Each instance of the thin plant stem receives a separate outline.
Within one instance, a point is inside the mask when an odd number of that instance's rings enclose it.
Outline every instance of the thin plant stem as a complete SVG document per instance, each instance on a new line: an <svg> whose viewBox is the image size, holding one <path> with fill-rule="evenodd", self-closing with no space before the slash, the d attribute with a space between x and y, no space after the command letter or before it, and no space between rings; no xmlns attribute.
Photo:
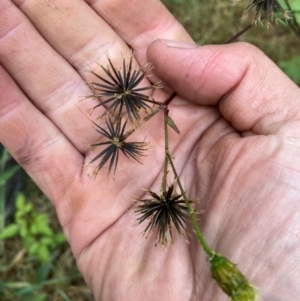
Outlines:
<svg viewBox="0 0 300 301"><path fill-rule="evenodd" d="M253 22L249 24L243 29L228 39L225 43L226 44L232 43L233 42L243 34L254 26L254 23Z"/></svg>
<svg viewBox="0 0 300 301"><path fill-rule="evenodd" d="M166 157L173 171L174 175L179 187L184 200L190 215L191 221L193 225L193 227L196 233L198 240L200 244L203 248L208 257L209 258L213 258L215 254L215 252L210 248L205 239L205 238L200 229L197 222L195 211L192 207L187 197L180 180L176 170L169 150L168 135L167 119L168 117L168 110L166 107L164 110L164 121L165 127L164 125L165 133L165 141L166 139L165 147Z"/></svg>
<svg viewBox="0 0 300 301"><path fill-rule="evenodd" d="M168 111L168 104L174 99L177 94L176 92L173 92L169 97L164 103L164 112L165 110L164 117L164 124L165 142L165 152L166 154L169 148L168 129L168 123L167 121L169 109ZM161 190L162 193L166 192L167 186L168 165L168 161L169 163L167 156L165 156L165 161L163 169L163 174Z"/></svg>
<svg viewBox="0 0 300 301"><path fill-rule="evenodd" d="M163 104L165 107L169 105L173 99L178 95L176 94L178 93L174 92L166 99L168 100L165 100Z"/></svg>
<svg viewBox="0 0 300 301"><path fill-rule="evenodd" d="M168 164L169 161L167 155L166 155L169 148L168 129L168 125L167 121L168 115L168 109L166 106L164 109L164 124L165 142L165 161L163 169L162 187L161 188L163 194L166 191L167 185Z"/></svg>
<svg viewBox="0 0 300 301"><path fill-rule="evenodd" d="M295 17L295 11L293 11L288 1L289 0L284 0L284 1L287 6L289 11L293 12L293 16L291 22L290 20L286 20L286 22L293 32L299 37L300 37L300 28L299 23L298 23L296 18ZM237 33L228 39L225 43L226 44L232 43L233 42L243 34L250 29L255 25L255 22L253 22L247 25L247 26ZM266 18L267 17L262 17L261 21L262 20Z"/></svg>

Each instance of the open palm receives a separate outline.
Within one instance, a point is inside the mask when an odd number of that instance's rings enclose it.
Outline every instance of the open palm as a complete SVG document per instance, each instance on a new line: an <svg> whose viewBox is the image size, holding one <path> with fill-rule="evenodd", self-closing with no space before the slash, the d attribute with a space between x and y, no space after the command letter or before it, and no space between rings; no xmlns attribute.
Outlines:
<svg viewBox="0 0 300 301"><path fill-rule="evenodd" d="M189 244L176 235L174 244L165 249L155 245L155 232L146 239L140 234L146 225L132 226L135 217L132 211L133 199L145 196L142 188L159 189L164 158L163 147L162 117L159 113L134 134L134 139L151 141L151 154L143 160L143 166L120 157L115 181L107 180L107 169L101 170L95 180L90 179L82 166L93 158L96 150L88 146L102 139L94 129L86 111L95 105L94 100L82 98L91 93L85 82L92 79L86 69L102 72L96 62L105 63L107 51L116 64L122 60L121 53L128 53L130 45L140 66L150 60L154 65L156 74L179 95L170 105L170 114L181 131L181 136L171 132L170 149L182 181L190 198L198 198L197 208L206 212L200 217L199 224L212 248L233 260L260 290L260 300L297 300L300 290L298 285L300 248L299 243L300 161L297 155L299 151L299 90L261 53L253 47L245 44L191 48L168 41L151 43L158 38L170 39L192 44L191 38L162 5L159 1L127 1L111 0L85 1L42 1L2 0L0 6L0 83L2 93L0 97L0 140L36 182L54 204L81 271L97 300L227 300L211 279L208 264L193 234ZM159 92L155 95L161 102L166 98L167 92Z"/></svg>

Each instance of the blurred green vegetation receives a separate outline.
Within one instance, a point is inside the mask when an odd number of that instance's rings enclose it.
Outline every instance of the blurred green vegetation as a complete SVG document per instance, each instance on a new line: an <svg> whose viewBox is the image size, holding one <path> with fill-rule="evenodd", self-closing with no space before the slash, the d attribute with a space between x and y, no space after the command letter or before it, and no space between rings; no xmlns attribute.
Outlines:
<svg viewBox="0 0 300 301"><path fill-rule="evenodd" d="M47 300L56 301L86 301L93 300L91 293L85 284L76 267L75 261L68 245L61 236L61 228L58 222L54 208L29 177L25 176L23 192L18 198L17 209L10 228L4 224L4 212L5 208L3 187L19 167L13 167L4 171L5 162L8 158L7 152L0 155L0 231L5 240L0 240L0 299L4 301L43 301ZM199 45L208 44L222 44L236 33L252 22L253 18L252 14L240 21L248 1L241 1L234 6L230 0L164 0L162 1L182 24ZM279 23L268 27L259 23L237 40L246 41L255 45L263 51L291 77L300 85L300 61L299 57L300 39L290 30L286 24ZM36 228L41 224L42 230L41 234ZM20 225L28 230L20 230ZM290 0L292 6L295 0Z"/></svg>
<svg viewBox="0 0 300 301"><path fill-rule="evenodd" d="M0 209L1 228L0 233L0 300L5 301L68 301L72 300L85 301L93 301L92 296L77 268L69 246L63 234L54 209L52 205L35 184L26 174L23 178L23 192L17 194L15 207L15 211L9 223L5 224L5 206L12 206L4 201L7 196L6 185L20 168L17 164L11 164L11 158L4 148L0 148Z"/></svg>
<svg viewBox="0 0 300 301"><path fill-rule="evenodd" d="M162 0L173 14L183 25L196 42L200 45L209 44L221 44L227 41L231 37L249 24L254 20L254 12L250 12L248 16L243 15L249 1L242 0L235 5L229 0L212 0L208 1L198 0ZM299 55L300 43L300 37L297 37L285 23L280 21L267 26L262 23L258 23L248 31L238 38L238 41L248 42L258 47L277 64L300 86L300 69L296 69L290 61L299 60L294 58ZM289 2L292 8L299 10L300 1L296 0L290 0ZM286 64L279 64L284 61Z"/></svg>
<svg viewBox="0 0 300 301"><path fill-rule="evenodd" d="M30 256L37 256L37 259L42 263L47 262L50 257L50 254L61 245L66 242L65 236L61 230L55 234L49 224L49 218L48 213L39 213L30 201L25 199L23 194L19 193L16 199L16 209L13 222L6 226L0 234L0 241L11 239L16 237L21 239L25 249Z"/></svg>

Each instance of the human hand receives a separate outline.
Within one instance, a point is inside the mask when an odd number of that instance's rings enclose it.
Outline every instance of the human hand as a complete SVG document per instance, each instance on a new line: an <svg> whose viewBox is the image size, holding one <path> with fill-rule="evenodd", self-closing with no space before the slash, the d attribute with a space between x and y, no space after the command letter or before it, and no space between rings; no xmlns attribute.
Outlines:
<svg viewBox="0 0 300 301"><path fill-rule="evenodd" d="M205 211L199 223L213 249L217 250L239 264L240 268L258 288L260 296L259 300L298 300L300 291L298 283L300 267L298 261L300 253L299 240L300 181L300 161L298 157L300 142L299 121L300 111L299 107L300 91L266 56L253 46L241 43L218 46L205 46L196 48L171 41L156 41L148 49L148 59L154 63L156 74L186 100L199 106L193 115L188 115L188 121L196 114L199 118L190 129L190 135L200 134L196 139L191 139L192 151L182 170L182 178L186 177L200 199L198 207ZM192 265L196 268L195 284L199 295L191 300L223 300L218 291L208 289L210 285L207 268L203 262L198 261L199 250L191 245L192 258L196 258ZM181 127L184 122L182 116L174 116L175 121L182 119ZM202 116L197 115L202 111Z"/></svg>
<svg viewBox="0 0 300 301"><path fill-rule="evenodd" d="M84 2L45 1L13 1L38 29L39 34L17 8L4 1L0 5L0 50L1 76L0 139L56 206L57 212L80 269L97 300L218 300L227 299L210 278L207 264L194 236L188 246L182 238L175 237L175 243L166 250L154 247L155 235L146 239L139 234L146 226L132 227L134 216L130 209L133 197L143 197L142 189L151 186L154 190L159 187L164 154L162 150L163 138L160 116L153 117L135 136L143 140L146 135L152 145L153 153L140 165L120 159L115 182L107 180L107 170L102 170L94 181L80 168L96 154L87 146L98 141L99 137L92 127L86 111L95 104L91 99L79 101L90 92L84 81L90 79L85 67L98 72L97 60L104 62L106 49L115 62L122 59L120 53L128 51L126 43L134 49L139 64L146 62L146 48L156 37L193 43L185 31L157 1L130 1L91 1L91 8ZM149 60L155 64L155 72L181 95L170 104L170 114L180 129L181 135L172 135L170 147L185 187L191 197L200 197L198 207L205 210L200 225L213 248L239 264L240 269L261 289L262 300L295 299L299 288L291 282L297 278L296 260L299 253L296 215L299 196L297 182L297 137L296 133L298 88L291 83L258 51L246 45L210 46L194 49L169 48L157 41L149 50ZM267 134L265 124L281 126ZM292 185L288 187L285 177L286 172ZM250 137L241 137L238 131L242 131ZM208 106L220 102L220 108ZM164 101L161 91L156 97ZM281 94L285 96L283 112ZM232 123L233 127L225 121L221 114ZM178 77L172 78L175 70ZM272 269L280 270L275 275ZM258 82L260 89L254 90ZM282 92L278 83L285 88ZM266 91L271 86L274 91Z"/></svg>

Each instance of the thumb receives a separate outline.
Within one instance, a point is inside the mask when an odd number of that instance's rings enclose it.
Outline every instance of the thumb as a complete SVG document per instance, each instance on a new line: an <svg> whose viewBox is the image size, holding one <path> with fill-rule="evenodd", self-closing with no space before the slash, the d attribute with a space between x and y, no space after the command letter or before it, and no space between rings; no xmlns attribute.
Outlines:
<svg viewBox="0 0 300 301"><path fill-rule="evenodd" d="M167 40L157 40L148 47L148 59L155 67L154 72L179 95L184 98L202 105L218 105L221 113L238 131L251 131L257 134L273 134L281 132L295 136L296 129L300 128L293 123L300 118L300 89L265 55L258 48L246 43L237 43L225 45L209 45L200 47Z"/></svg>

